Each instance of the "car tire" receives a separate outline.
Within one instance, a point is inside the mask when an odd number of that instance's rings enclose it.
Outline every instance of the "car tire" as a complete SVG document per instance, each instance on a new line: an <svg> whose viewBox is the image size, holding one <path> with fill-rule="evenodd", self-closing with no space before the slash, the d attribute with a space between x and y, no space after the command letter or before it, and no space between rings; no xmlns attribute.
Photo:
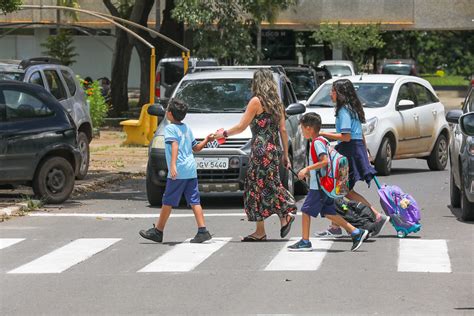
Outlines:
<svg viewBox="0 0 474 316"><path fill-rule="evenodd" d="M78 135L78 146L80 151L81 157L81 161L80 161L78 174L76 175L76 179L81 180L85 178L88 172L90 157L89 139L87 136L84 132L79 132Z"/></svg>
<svg viewBox="0 0 474 316"><path fill-rule="evenodd" d="M440 134L430 155L427 160L427 163L430 170L439 171L444 170L447 164L448 158L448 144L446 136L442 134Z"/></svg>
<svg viewBox="0 0 474 316"><path fill-rule="evenodd" d="M452 207L459 207L461 203L461 194L460 190L456 185L454 179L453 171L451 169L450 176L450 203Z"/></svg>
<svg viewBox="0 0 474 316"><path fill-rule="evenodd" d="M386 176L390 175L391 171L393 151L392 145L388 137L384 137L382 141L376 157L374 162L375 168L378 174L382 176Z"/></svg>
<svg viewBox="0 0 474 316"><path fill-rule="evenodd" d="M465 190L464 183L463 185L463 180L461 180L461 186L460 190L461 194L461 199L460 203L461 211L461 219L464 221L473 221L474 219L474 203L469 202L466 195Z"/></svg>
<svg viewBox="0 0 474 316"><path fill-rule="evenodd" d="M285 188L294 196L295 190L295 181L294 176L291 171L286 168L281 163L280 170L280 178ZM293 161L292 156L290 153L289 158L289 160L292 167L293 165Z"/></svg>
<svg viewBox="0 0 474 316"><path fill-rule="evenodd" d="M46 203L58 204L63 202L68 199L73 190L75 181L74 170L70 163L65 159L61 157L50 157L45 160L38 166L32 185L35 195Z"/></svg>
<svg viewBox="0 0 474 316"><path fill-rule="evenodd" d="M148 201L151 206L161 206L162 204L162 199L164 194L165 188L165 186L160 186L153 183L152 178L152 171L150 166L148 164L147 168L146 179L146 187L147 197Z"/></svg>

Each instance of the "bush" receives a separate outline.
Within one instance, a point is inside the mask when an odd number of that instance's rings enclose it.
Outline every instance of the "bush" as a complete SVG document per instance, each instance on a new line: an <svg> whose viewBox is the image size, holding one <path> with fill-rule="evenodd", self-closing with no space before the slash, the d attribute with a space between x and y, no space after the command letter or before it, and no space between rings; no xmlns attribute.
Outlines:
<svg viewBox="0 0 474 316"><path fill-rule="evenodd" d="M80 79L81 85L85 91L89 105L92 122L94 128L99 128L103 123L109 109L109 105L105 101L104 97L102 96L101 89L99 85L98 81L87 82L87 81Z"/></svg>

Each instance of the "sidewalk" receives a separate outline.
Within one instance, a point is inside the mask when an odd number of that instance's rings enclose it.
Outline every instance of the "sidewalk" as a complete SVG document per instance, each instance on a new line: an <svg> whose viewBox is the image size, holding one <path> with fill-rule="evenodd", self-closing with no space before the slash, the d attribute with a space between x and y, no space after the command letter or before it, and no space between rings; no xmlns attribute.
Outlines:
<svg viewBox="0 0 474 316"><path fill-rule="evenodd" d="M106 129L100 131L100 137L94 138L90 145L90 163L88 175L85 180L76 180L72 196L73 197L102 188L111 183L134 177L145 177L146 167L148 156L148 147L134 147L121 145L125 138L125 134L119 129ZM20 187L15 190L0 190L0 221L6 217L14 215L22 214L24 210L29 209L28 202L32 204L33 193L30 187Z"/></svg>

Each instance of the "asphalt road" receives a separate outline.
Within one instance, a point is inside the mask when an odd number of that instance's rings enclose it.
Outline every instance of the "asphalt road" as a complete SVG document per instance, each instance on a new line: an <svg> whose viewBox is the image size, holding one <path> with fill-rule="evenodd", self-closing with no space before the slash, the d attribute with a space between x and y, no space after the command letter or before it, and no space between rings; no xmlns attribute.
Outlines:
<svg viewBox="0 0 474 316"><path fill-rule="evenodd" d="M398 185L414 196L422 207L422 231L399 240L392 227L386 227L379 238L371 238L356 252L349 252L351 242L346 238L334 240L314 240L312 253L289 253L284 249L289 241L280 239L278 218L270 218L266 223L269 241L264 243L240 243L240 237L252 232L254 225L245 220L239 195L205 195L202 200L208 228L214 236L213 242L195 247L184 241L196 233L195 223L190 210L184 207L175 210L165 231L165 243L157 244L141 239L137 231L151 226L159 209L148 207L143 181L131 180L112 186L104 192L95 192L68 202L60 207L48 207L49 213L12 219L0 224L0 315L47 315L169 314L345 314L413 314L474 315L474 225L457 220L458 210L449 208L449 171L430 172L423 160L395 161L393 175L381 178L382 182ZM356 188L374 202L378 201L375 188L367 188L361 184ZM313 219L312 232L326 228L326 219ZM289 237L298 238L301 231L299 215Z"/></svg>

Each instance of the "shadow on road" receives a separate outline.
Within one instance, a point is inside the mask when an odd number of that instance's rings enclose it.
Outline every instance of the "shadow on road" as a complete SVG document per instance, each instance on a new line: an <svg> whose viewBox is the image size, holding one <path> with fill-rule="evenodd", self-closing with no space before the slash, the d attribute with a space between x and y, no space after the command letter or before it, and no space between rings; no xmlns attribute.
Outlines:
<svg viewBox="0 0 474 316"><path fill-rule="evenodd" d="M451 213L456 217L457 221L462 223L467 224L473 225L474 223L474 221L465 221L461 219L461 209L459 208L455 208L450 205L447 205L447 208L450 209ZM449 217L451 217L450 215Z"/></svg>

